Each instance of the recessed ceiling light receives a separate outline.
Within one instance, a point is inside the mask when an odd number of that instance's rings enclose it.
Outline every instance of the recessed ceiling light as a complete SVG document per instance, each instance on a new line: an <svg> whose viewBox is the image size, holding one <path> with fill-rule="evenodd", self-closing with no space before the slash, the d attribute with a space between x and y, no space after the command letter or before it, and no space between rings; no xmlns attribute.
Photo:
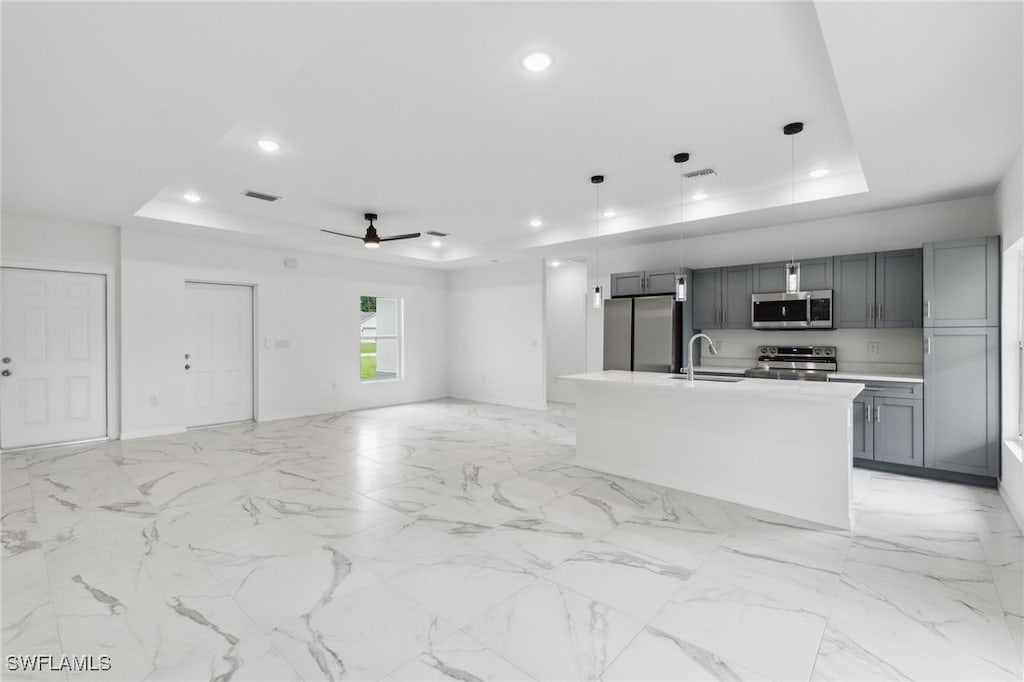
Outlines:
<svg viewBox="0 0 1024 682"><path fill-rule="evenodd" d="M705 193L699 192L698 193L694 193L691 198L696 201L700 201L705 199L709 196Z"/></svg>
<svg viewBox="0 0 1024 682"><path fill-rule="evenodd" d="M552 267L558 267L561 265L560 261L556 260L554 260L550 263Z"/></svg>
<svg viewBox="0 0 1024 682"><path fill-rule="evenodd" d="M821 169L816 169L809 172L809 175L814 178L820 178L825 176L829 174L829 169L825 168L819 168Z"/></svg>
<svg viewBox="0 0 1024 682"><path fill-rule="evenodd" d="M194 203L198 202L202 199L200 196L194 193L187 193L183 195L183 199L189 202Z"/></svg>
<svg viewBox="0 0 1024 682"><path fill-rule="evenodd" d="M436 239L431 242L432 246L436 248L441 246L442 244L441 240Z"/></svg>
<svg viewBox="0 0 1024 682"><path fill-rule="evenodd" d="M530 226L534 228L538 228L542 226L543 222L538 218L535 218L530 221Z"/></svg>
<svg viewBox="0 0 1024 682"><path fill-rule="evenodd" d="M257 144L261 150L268 152L277 152L280 148L280 144L275 141L268 139L262 139L257 142Z"/></svg>
<svg viewBox="0 0 1024 682"><path fill-rule="evenodd" d="M607 210L601 215L606 218L611 218L616 216L618 214L613 210Z"/></svg>
<svg viewBox="0 0 1024 682"><path fill-rule="evenodd" d="M521 61L522 66L528 70L534 72L538 72L546 70L552 64L552 57L546 53L540 52L533 52L524 56Z"/></svg>

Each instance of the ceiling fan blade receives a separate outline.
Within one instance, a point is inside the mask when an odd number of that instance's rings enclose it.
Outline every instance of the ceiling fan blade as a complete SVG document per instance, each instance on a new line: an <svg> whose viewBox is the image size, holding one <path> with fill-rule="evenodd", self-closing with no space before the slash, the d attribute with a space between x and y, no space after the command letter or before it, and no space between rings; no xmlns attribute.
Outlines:
<svg viewBox="0 0 1024 682"><path fill-rule="evenodd" d="M350 237L361 241L365 240L363 236L358 236L347 234L325 229L321 229L320 231L340 236Z"/></svg>
<svg viewBox="0 0 1024 682"><path fill-rule="evenodd" d="M415 238L422 236L418 231L417 233L411 233L388 237L381 237L379 241L390 241Z"/></svg>

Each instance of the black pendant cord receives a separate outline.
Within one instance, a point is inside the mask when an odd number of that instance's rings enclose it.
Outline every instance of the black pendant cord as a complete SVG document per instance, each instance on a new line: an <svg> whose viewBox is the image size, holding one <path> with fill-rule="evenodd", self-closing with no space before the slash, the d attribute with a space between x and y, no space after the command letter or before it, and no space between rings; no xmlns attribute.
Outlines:
<svg viewBox="0 0 1024 682"><path fill-rule="evenodd" d="M791 143L791 226L790 230L791 252L791 263L795 262L795 135L790 135Z"/></svg>
<svg viewBox="0 0 1024 682"><path fill-rule="evenodd" d="M680 269L683 268L684 251L683 244L683 201L685 177L682 169L680 169L679 182L679 242L680 264Z"/></svg>

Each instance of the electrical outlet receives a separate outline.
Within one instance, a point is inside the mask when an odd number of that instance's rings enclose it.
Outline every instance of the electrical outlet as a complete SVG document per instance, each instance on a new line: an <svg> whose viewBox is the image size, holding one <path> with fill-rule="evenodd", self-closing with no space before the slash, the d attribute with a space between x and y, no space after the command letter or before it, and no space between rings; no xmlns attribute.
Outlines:
<svg viewBox="0 0 1024 682"><path fill-rule="evenodd" d="M150 398L149 402L150 406L156 406L158 405L158 401L157 396L153 395Z"/></svg>
<svg viewBox="0 0 1024 682"><path fill-rule="evenodd" d="M868 344L868 351L869 355L876 356L879 354L879 341L870 341Z"/></svg>

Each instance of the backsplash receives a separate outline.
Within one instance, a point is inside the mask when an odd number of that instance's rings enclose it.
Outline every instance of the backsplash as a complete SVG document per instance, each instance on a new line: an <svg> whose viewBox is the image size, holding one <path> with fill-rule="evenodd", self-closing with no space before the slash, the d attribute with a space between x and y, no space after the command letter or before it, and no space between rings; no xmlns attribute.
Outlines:
<svg viewBox="0 0 1024 682"><path fill-rule="evenodd" d="M838 369L842 372L870 372L923 375L923 333L921 328L907 329L841 329L829 331L798 331L713 330L707 333L714 341L720 352L716 357L708 354L706 341L702 340L701 366L749 367L754 366L760 345L829 345L837 347ZM872 343L878 343L878 354L873 354L868 346Z"/></svg>

